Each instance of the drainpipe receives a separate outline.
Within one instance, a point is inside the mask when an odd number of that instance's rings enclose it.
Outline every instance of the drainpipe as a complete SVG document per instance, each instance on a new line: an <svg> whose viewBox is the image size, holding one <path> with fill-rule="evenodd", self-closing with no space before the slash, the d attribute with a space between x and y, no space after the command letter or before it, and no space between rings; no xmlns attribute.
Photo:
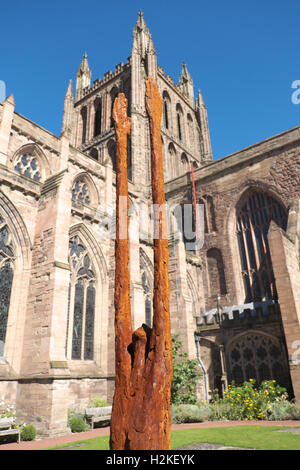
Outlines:
<svg viewBox="0 0 300 470"><path fill-rule="evenodd" d="M197 355L198 362L203 372L204 378L205 394L205 398L207 404L209 400L208 391L208 376L207 371L200 356L200 336L199 336L195 334L195 340Z"/></svg>

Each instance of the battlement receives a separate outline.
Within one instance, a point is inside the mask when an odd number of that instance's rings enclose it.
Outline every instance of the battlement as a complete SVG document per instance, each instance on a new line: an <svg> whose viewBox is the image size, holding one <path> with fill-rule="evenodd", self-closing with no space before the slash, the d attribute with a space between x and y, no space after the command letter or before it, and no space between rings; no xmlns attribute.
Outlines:
<svg viewBox="0 0 300 470"><path fill-rule="evenodd" d="M278 321L280 314L280 310L279 303L272 300L267 301L253 302L246 304L227 306L221 308L221 311L218 315L218 309L216 308L210 310L201 315L196 317L196 322L198 330L204 329L207 327L215 327L230 328L234 326L251 323L261 323L273 321Z"/></svg>
<svg viewBox="0 0 300 470"><path fill-rule="evenodd" d="M176 84L172 78L171 77L171 76L165 73L163 68L162 67L158 65L157 67L158 73L171 87L174 91L178 93L188 106L191 106L191 103L187 95L184 93L180 84ZM194 106L191 107L194 109Z"/></svg>
<svg viewBox="0 0 300 470"><path fill-rule="evenodd" d="M126 70L127 70L131 63L131 59L130 56L127 60L126 65L122 62L115 66L115 70L113 71L109 70L109 71L105 73L103 79L97 78L93 83L91 87L85 87L82 94L82 98L87 96L110 81L118 76Z"/></svg>

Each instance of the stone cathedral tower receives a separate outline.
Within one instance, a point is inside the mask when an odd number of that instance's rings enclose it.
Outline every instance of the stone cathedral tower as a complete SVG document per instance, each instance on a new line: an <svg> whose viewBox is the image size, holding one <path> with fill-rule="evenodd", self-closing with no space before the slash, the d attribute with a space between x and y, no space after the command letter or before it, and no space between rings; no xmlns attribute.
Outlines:
<svg viewBox="0 0 300 470"><path fill-rule="evenodd" d="M91 71L85 53L76 76L76 85L75 102L72 108L71 85L69 85L65 100L63 127L63 131L67 129L71 132L71 140L73 145L103 164L109 158L114 169L114 132L111 112L114 99L118 92L124 92L128 101L128 112L132 119L132 129L129 148L130 181L144 189L149 187L149 140L148 123L145 108L145 79L152 75L157 81L164 98L164 116L162 128L165 158L165 179L173 178L185 173L191 163L197 168L212 158L206 110L200 90L195 107L193 82L185 64L183 64L179 84L175 84L157 63L157 56L152 37L145 23L142 12L139 12L138 20L134 29L131 55L125 64L121 63L112 71L107 72L102 80L96 79L91 85Z"/></svg>

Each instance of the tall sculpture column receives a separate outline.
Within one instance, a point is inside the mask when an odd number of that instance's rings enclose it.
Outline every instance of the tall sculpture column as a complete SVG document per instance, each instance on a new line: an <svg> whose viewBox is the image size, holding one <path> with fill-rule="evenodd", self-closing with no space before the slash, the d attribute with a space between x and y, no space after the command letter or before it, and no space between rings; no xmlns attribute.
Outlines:
<svg viewBox="0 0 300 470"><path fill-rule="evenodd" d="M116 450L166 450L170 448L170 435L171 419L170 404L172 373L172 347L170 327L169 296L167 223L164 190L162 150L160 131L162 112L162 101L156 84L153 78L149 77L146 83L146 107L149 118L151 139L152 195L156 217L154 243L154 260L153 329L144 324L132 333L129 296L128 247L128 230L126 239L120 240L119 214L120 202L117 202L116 275L115 305L116 311L115 325L116 339L116 385L111 422L110 448ZM126 160L126 140L130 127L130 121L124 113L125 96L120 94L114 103L114 116L117 141L117 199L127 192ZM128 201L125 219L128 221Z"/></svg>
<svg viewBox="0 0 300 470"><path fill-rule="evenodd" d="M115 254L115 365L116 372L115 390L111 421L111 427L110 448L115 449L128 449L127 437L128 421L128 414L130 407L131 396L130 391L130 378L132 362L131 355L128 347L132 341L132 331L130 297L130 277L128 265L129 261L128 222L128 214L129 204L127 170L127 136L130 132L131 120L127 116L127 100L121 92L114 101L113 114L116 136L116 231Z"/></svg>

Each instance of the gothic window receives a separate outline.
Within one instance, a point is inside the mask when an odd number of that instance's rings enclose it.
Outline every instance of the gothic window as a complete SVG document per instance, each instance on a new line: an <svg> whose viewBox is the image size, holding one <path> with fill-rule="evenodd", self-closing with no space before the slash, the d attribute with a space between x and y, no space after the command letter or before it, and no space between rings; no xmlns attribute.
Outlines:
<svg viewBox="0 0 300 470"><path fill-rule="evenodd" d="M90 157L91 157L96 160L98 160L98 152L97 148L93 147L95 148L92 148L89 152Z"/></svg>
<svg viewBox="0 0 300 470"><path fill-rule="evenodd" d="M88 205L90 205L91 200L88 186L84 178L79 178L74 182L72 190L72 199L73 201L82 203Z"/></svg>
<svg viewBox="0 0 300 470"><path fill-rule="evenodd" d="M179 140L182 140L182 122L183 112L181 107L180 104L177 104L176 108L177 122L177 128L178 136Z"/></svg>
<svg viewBox="0 0 300 470"><path fill-rule="evenodd" d="M149 269L146 266L145 261L143 257L142 250L140 252L140 269L142 285L143 289L145 316L145 324L149 326L150 327L152 327L152 287L151 278L149 273Z"/></svg>
<svg viewBox="0 0 300 470"><path fill-rule="evenodd" d="M168 110L168 104L166 99L164 99L163 104L163 120L165 128L168 129L169 127Z"/></svg>
<svg viewBox="0 0 300 470"><path fill-rule="evenodd" d="M182 140L181 125L181 117L179 113L177 113L177 124L178 136L179 140Z"/></svg>
<svg viewBox="0 0 300 470"><path fill-rule="evenodd" d="M177 166L176 155L176 151L174 145L171 143L168 148L169 160L170 176L171 178L175 178L177 175Z"/></svg>
<svg viewBox="0 0 300 470"><path fill-rule="evenodd" d="M94 137L95 137L101 134L101 127L102 109L102 103L100 99L96 99L94 107L95 107L94 129Z"/></svg>
<svg viewBox="0 0 300 470"><path fill-rule="evenodd" d="M245 293L245 302L258 301L272 299L277 299L277 294L268 241L268 232L270 223L273 218L277 225L286 230L287 222L287 213L281 204L272 197L264 193L256 192L251 194L241 208L237 213L237 234L239 251L240 255L241 269Z"/></svg>
<svg viewBox="0 0 300 470"><path fill-rule="evenodd" d="M113 169L113 171L116 171L116 149L115 142L114 140L110 140L107 147L108 149L108 153L110 157Z"/></svg>
<svg viewBox="0 0 300 470"><path fill-rule="evenodd" d="M145 312L145 324L146 324L150 327L151 327L152 319L152 313L151 294L149 282L149 281L145 272L143 272L142 275L142 283L144 296Z"/></svg>
<svg viewBox="0 0 300 470"><path fill-rule="evenodd" d="M185 153L184 152L181 156L181 160L182 172L185 173L189 170L189 164L188 159Z"/></svg>
<svg viewBox="0 0 300 470"><path fill-rule="evenodd" d="M127 100L127 114L130 118L131 114L131 82L130 78L124 83L123 87L124 93Z"/></svg>
<svg viewBox="0 0 300 470"><path fill-rule="evenodd" d="M83 145L86 141L87 133L87 110L86 106L81 109L81 114L82 132L82 138L81 142Z"/></svg>
<svg viewBox="0 0 300 470"><path fill-rule="evenodd" d="M264 380L274 379L284 386L288 384L287 372L288 368L286 357L281 344L277 339L259 333L251 332L239 337L230 347L228 353L228 357L230 368L231 378L238 386L251 378L260 383Z"/></svg>
<svg viewBox="0 0 300 470"><path fill-rule="evenodd" d="M204 222L205 226L204 229L205 233L209 233L217 231L215 214L214 205L212 197L208 195L203 195L199 200L199 204L202 204L204 207Z"/></svg>
<svg viewBox="0 0 300 470"><path fill-rule="evenodd" d="M163 165L164 178L166 182L169 178L168 173L168 162L165 153L164 141L162 137L161 136L162 147Z"/></svg>
<svg viewBox="0 0 300 470"><path fill-rule="evenodd" d="M227 291L225 278L225 274L222 254L221 251L215 248L213 248L207 251L207 262L208 272L210 287L210 295L215 297L219 294L221 295L225 295Z"/></svg>
<svg viewBox="0 0 300 470"><path fill-rule="evenodd" d="M169 94L168 95L167 91L164 91L163 94L163 124L166 129L169 129L170 127L170 117L169 112L171 104L171 102Z"/></svg>
<svg viewBox="0 0 300 470"><path fill-rule="evenodd" d="M0 216L0 357L4 357L4 350L9 310L12 285L14 273L13 268L14 254L13 247L12 247L10 234L7 226Z"/></svg>
<svg viewBox="0 0 300 470"><path fill-rule="evenodd" d="M113 113L113 109L114 101L118 94L118 90L115 86L111 91L110 95L111 99L111 108L110 110L111 114L110 127L113 128L114 126Z"/></svg>
<svg viewBox="0 0 300 470"><path fill-rule="evenodd" d="M34 180L34 181L39 182L41 178L39 163L35 155L32 155L31 153L27 153L20 156L15 165L15 170L22 175Z"/></svg>
<svg viewBox="0 0 300 470"><path fill-rule="evenodd" d="M194 150L194 135L193 122L192 118L190 114L188 114L187 117L187 124L188 128L189 138L190 149L193 150Z"/></svg>
<svg viewBox="0 0 300 470"><path fill-rule="evenodd" d="M71 320L69 328L71 328L69 337L71 341L71 360L92 360L94 356L94 327L95 307L96 287L95 289L96 279L92 263L89 255L86 249L81 242L77 235L70 240L69 247L69 254L71 270L70 291L70 304L69 316Z"/></svg>
<svg viewBox="0 0 300 470"><path fill-rule="evenodd" d="M127 137L127 173L128 179L132 181L132 159L131 142L131 138L129 134Z"/></svg>

